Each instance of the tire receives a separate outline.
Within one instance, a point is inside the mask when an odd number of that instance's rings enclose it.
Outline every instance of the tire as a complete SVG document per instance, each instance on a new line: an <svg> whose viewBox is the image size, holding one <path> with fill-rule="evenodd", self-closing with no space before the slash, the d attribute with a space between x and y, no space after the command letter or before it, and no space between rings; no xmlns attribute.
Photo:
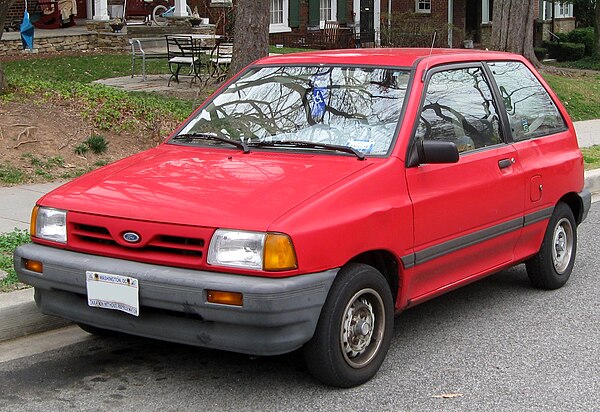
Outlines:
<svg viewBox="0 0 600 412"><path fill-rule="evenodd" d="M119 332L114 331L106 329L100 328L86 324L80 323L76 324L83 330L88 333L93 335L100 336L115 336L119 335Z"/></svg>
<svg viewBox="0 0 600 412"><path fill-rule="evenodd" d="M532 284L536 287L543 289L557 289L563 286L568 280L571 274L575 260L577 245L577 228L573 213L569 206L562 202L557 204L549 223L540 249L538 253L526 262L526 267L529 278Z"/></svg>
<svg viewBox="0 0 600 412"><path fill-rule="evenodd" d="M152 19L155 24L161 26L163 26L167 24L167 18L162 16L167 10L167 9L168 8L163 5L158 5L153 9L152 14Z"/></svg>
<svg viewBox="0 0 600 412"><path fill-rule="evenodd" d="M313 337L303 348L305 361L309 372L320 381L328 385L344 388L354 387L370 380L378 371L389 349L392 334L394 311L393 300L389 285L383 275L371 266L360 264L350 264L341 270L332 286L323 308Z"/></svg>

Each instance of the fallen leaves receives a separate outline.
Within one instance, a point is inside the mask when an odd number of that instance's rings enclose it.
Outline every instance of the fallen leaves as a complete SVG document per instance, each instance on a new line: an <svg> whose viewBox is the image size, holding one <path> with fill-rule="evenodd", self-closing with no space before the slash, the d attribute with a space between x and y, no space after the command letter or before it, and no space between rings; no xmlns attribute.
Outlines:
<svg viewBox="0 0 600 412"><path fill-rule="evenodd" d="M432 398L435 398L448 399L461 397L464 395L460 393L444 393L446 394L433 395Z"/></svg>

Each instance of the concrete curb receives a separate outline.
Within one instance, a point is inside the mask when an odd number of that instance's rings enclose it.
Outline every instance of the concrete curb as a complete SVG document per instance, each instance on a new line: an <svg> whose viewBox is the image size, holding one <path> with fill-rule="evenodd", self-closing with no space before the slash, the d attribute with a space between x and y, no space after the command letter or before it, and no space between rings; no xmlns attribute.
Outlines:
<svg viewBox="0 0 600 412"><path fill-rule="evenodd" d="M594 170L586 171L585 174L585 188L589 190L593 193L600 191L600 169L596 169Z"/></svg>
<svg viewBox="0 0 600 412"><path fill-rule="evenodd" d="M43 315L38 309L33 299L34 290L32 288L22 290L8 293L0 293L0 342L63 327L72 323L64 319Z"/></svg>

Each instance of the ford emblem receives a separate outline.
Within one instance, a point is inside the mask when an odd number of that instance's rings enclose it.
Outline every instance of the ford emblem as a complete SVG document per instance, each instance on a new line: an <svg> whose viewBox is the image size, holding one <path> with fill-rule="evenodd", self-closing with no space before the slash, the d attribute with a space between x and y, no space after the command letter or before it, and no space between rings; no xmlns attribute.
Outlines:
<svg viewBox="0 0 600 412"><path fill-rule="evenodd" d="M139 242L141 238L140 235L134 232L125 232L122 236L125 241L129 243L135 243Z"/></svg>

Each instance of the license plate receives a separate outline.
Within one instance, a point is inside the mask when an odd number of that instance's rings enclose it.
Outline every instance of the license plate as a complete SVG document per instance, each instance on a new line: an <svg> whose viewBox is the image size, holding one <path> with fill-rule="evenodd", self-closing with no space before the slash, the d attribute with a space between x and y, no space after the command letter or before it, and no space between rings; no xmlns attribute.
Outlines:
<svg viewBox="0 0 600 412"><path fill-rule="evenodd" d="M139 316L139 284L136 278L111 274L92 271L86 271L86 279L88 303L89 306L107 309L118 310L135 316Z"/></svg>

